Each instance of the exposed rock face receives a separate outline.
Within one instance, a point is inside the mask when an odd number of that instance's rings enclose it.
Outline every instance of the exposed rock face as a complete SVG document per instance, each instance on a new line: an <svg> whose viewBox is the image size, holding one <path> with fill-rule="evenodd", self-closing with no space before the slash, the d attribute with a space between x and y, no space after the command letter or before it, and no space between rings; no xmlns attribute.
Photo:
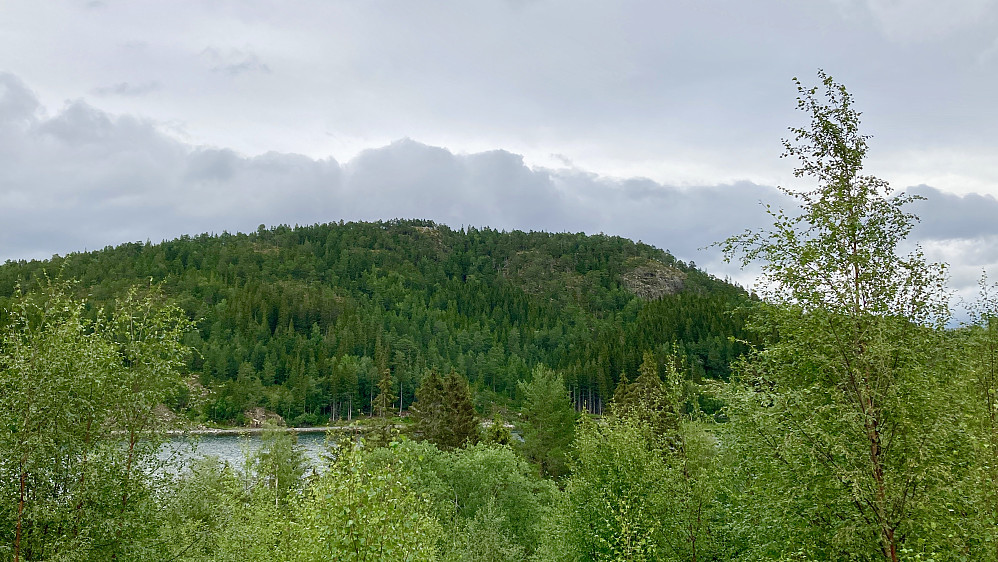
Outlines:
<svg viewBox="0 0 998 562"><path fill-rule="evenodd" d="M279 415L262 407L258 407L244 411L247 426L257 428L265 425L282 426L286 425L284 419Z"/></svg>
<svg viewBox="0 0 998 562"><path fill-rule="evenodd" d="M686 274L678 269L666 265L657 261L647 260L638 264L632 269L622 275L623 284L640 298L648 300L653 300L663 296L675 294L683 290Z"/></svg>

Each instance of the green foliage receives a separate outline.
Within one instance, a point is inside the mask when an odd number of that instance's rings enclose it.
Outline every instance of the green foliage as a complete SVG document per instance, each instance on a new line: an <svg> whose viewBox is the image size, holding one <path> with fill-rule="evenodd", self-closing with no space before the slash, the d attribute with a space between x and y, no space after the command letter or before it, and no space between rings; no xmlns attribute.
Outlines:
<svg viewBox="0 0 998 562"><path fill-rule="evenodd" d="M742 499L751 501L743 523L756 550L770 556L799 549L811 558L898 559L905 547L940 553L953 548L936 529L948 526L949 488L965 469L952 462L953 455L965 455L962 416L951 408L954 389L941 361L941 329L948 316L941 267L926 263L919 249L904 257L896 253L915 219L903 209L914 197L891 194L885 181L861 174L868 140L858 132L859 116L846 89L821 72L822 89L799 86L798 107L810 115L810 127L791 129L796 141L786 141L786 155L801 159L796 175L814 177L819 186L810 192L785 191L802 202L799 215L772 210L773 229L731 238L724 244L729 256L741 252L746 260L762 262L766 303L757 308L752 322L758 333L769 338L765 350L756 352L738 366L739 382L730 396L732 434L723 441L741 452Z"/></svg>
<svg viewBox="0 0 998 562"><path fill-rule="evenodd" d="M475 512L474 516L462 526L454 536L455 540L444 559L465 562L512 562L525 560L527 552L526 544L519 541L520 537L515 536L510 533L508 521L504 514L497 508L494 502L489 501L485 506Z"/></svg>
<svg viewBox="0 0 998 562"><path fill-rule="evenodd" d="M368 437L368 444L377 447L388 446L399 432L395 424L394 407L393 383L390 371L384 367L377 386L379 392L373 402L373 415L377 417L371 425L372 430Z"/></svg>
<svg viewBox="0 0 998 562"><path fill-rule="evenodd" d="M304 454L297 444L297 434L272 428L262 432L262 446L255 452L250 460L251 468L264 485L273 495L275 505L278 506L287 500L288 496L300 486L306 464Z"/></svg>
<svg viewBox="0 0 998 562"><path fill-rule="evenodd" d="M17 284L32 288L44 267L77 279L96 307L112 301L132 285L155 280L197 325L184 342L195 350L186 366L211 393L209 399L170 400L190 409L187 415L200 422L243 423L245 410L261 406L277 413L290 423L316 424L373 412L380 378L386 368L392 373L393 407L410 407L421 375L432 368L442 373L457 372L468 379L482 405L514 400L518 381L527 379L535 366L543 364L562 373L577 398L577 408L595 411L612 396L620 372L636 377L643 350L675 345L688 360L686 378L727 378L729 361L744 351L745 345L727 338L748 339L741 317L727 313L748 299L744 291L713 278L655 248L616 237L477 229L453 230L424 220L263 228L253 233L188 236L158 244L128 244L41 261L0 264L0 308L12 298ZM624 277L651 262L683 278L683 291L646 302L627 288Z"/></svg>
<svg viewBox="0 0 998 562"><path fill-rule="evenodd" d="M442 449L451 449L474 443L478 440L478 420L467 381L457 373L453 372L445 378L441 378L438 373L432 370L424 376L416 395L416 401L413 405L412 412L415 419L413 430L418 437L432 442Z"/></svg>
<svg viewBox="0 0 998 562"><path fill-rule="evenodd" d="M666 372L668 385L664 384L658 372L658 367L653 353L645 352L638 378L632 383L623 383L619 385L612 404L612 414L617 417L632 419L649 428L652 433L651 438L662 441L667 446L676 447L679 433L680 411L681 381L672 361L666 361Z"/></svg>
<svg viewBox="0 0 998 562"><path fill-rule="evenodd" d="M18 294L1 322L5 327L0 352L0 518L2 550L16 559L130 559L149 555L156 529L152 506L153 483L145 476L156 469L157 430L153 408L173 394L180 381L179 371L186 350L179 340L188 323L176 309L162 304L155 291L130 290L114 307L101 311L95 320L87 317L86 303L71 297L69 284L48 281L37 293Z"/></svg>
<svg viewBox="0 0 998 562"><path fill-rule="evenodd" d="M715 441L695 412L691 419L681 412L684 400L683 383L675 366L676 357L668 357L664 363L666 383L659 377L657 361L652 353L646 351L639 376L633 383L622 383L615 395L610 416L598 424L588 423L583 426L575 444L576 456L568 486L568 500L563 509L570 530L568 535L553 534L554 539L569 544L554 549L572 553L569 559L662 559L693 560L720 553L717 518L720 511L717 500L720 469ZM586 537L586 528L594 530Z"/></svg>
<svg viewBox="0 0 998 562"><path fill-rule="evenodd" d="M430 499L434 516L445 529L441 545L442 558L455 560L522 559L518 553L529 556L541 539L541 525L544 516L557 497L557 489L552 482L538 478L534 469L508 447L480 444L443 452L428 442L403 441L392 449L382 448L369 453L366 460L373 470L394 463L401 463L411 468L408 485L419 494Z"/></svg>
<svg viewBox="0 0 998 562"><path fill-rule="evenodd" d="M653 437L647 425L639 419L614 417L600 422L585 420L578 430L572 473L566 484L565 497L551 520L541 550L541 559L569 561L602 560L695 560L726 559L720 522L723 516L717 497L721 466L717 464L716 443L699 423L684 422L678 432L681 449L672 449Z"/></svg>
<svg viewBox="0 0 998 562"><path fill-rule="evenodd" d="M430 514L427 500L414 493L406 484L408 467L397 461L372 469L363 462L362 452L342 447L334 464L311 485L293 508L293 520L286 540L282 547L282 559L290 561L334 560L353 561L374 561L433 560L437 558L437 545L441 539L442 528Z"/></svg>
<svg viewBox="0 0 998 562"><path fill-rule="evenodd" d="M270 493L262 487L253 485L255 481L248 472L239 472L211 456L194 462L189 470L172 482L161 508L164 523L161 528L161 541L170 547L170 555L160 558L188 562L230 562L273 559L280 543L281 532L290 522L286 508L277 509Z"/></svg>
<svg viewBox="0 0 998 562"><path fill-rule="evenodd" d="M562 377L543 367L539 367L534 370L532 379L528 382L520 382L518 388L523 401L522 413L523 417L523 441L522 450L526 458L538 466L542 474L557 478L568 474L568 452L574 437L574 428L576 413L571 404Z"/></svg>
<svg viewBox="0 0 998 562"><path fill-rule="evenodd" d="M447 421L445 402L444 380L436 370L430 370L424 375L416 392L416 399L410 409L414 422L413 430L417 437L428 440L438 445L442 443Z"/></svg>
<svg viewBox="0 0 998 562"><path fill-rule="evenodd" d="M487 422L482 432L481 442L487 444L502 446L512 446L514 441L512 433L506 422L497 410L491 421Z"/></svg>
<svg viewBox="0 0 998 562"><path fill-rule="evenodd" d="M975 455L973 469L956 491L964 500L957 507L968 516L958 530L967 538L975 555L981 560L998 560L998 491L998 464L994 461L998 450L998 285L989 285L985 274L980 281L979 299L969 305L970 323L953 335L954 353L953 364L961 364L967 376L968 400L960 405L972 420L969 434Z"/></svg>
<svg viewBox="0 0 998 562"><path fill-rule="evenodd" d="M444 381L444 411L445 415L443 439L440 444L443 448L458 448L478 441L479 425L478 417L474 410L473 402L467 380L456 372L452 372Z"/></svg>
<svg viewBox="0 0 998 562"><path fill-rule="evenodd" d="M375 406L374 415L385 418L391 415L394 408L394 404L396 397L393 393L393 383L390 371L387 369L383 369L378 384L379 393L375 400Z"/></svg>
<svg viewBox="0 0 998 562"><path fill-rule="evenodd" d="M669 507L663 486L666 475L660 454L650 447L644 432L636 426L623 423L610 428L587 421L581 426L575 445L576 459L566 490L568 500L564 523L566 527L565 543L561 546L568 560L623 560L648 561L660 559L663 554L663 534Z"/></svg>

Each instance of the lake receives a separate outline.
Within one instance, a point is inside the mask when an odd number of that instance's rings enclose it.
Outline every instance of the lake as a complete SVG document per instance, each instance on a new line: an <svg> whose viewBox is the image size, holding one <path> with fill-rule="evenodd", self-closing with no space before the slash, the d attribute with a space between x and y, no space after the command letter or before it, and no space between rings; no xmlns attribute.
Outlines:
<svg viewBox="0 0 998 562"><path fill-rule="evenodd" d="M260 434L239 435L228 433L220 435L211 434L171 437L159 452L159 459L168 465L182 470L191 460L209 456L214 456L234 467L240 469L244 466L247 455L256 452L263 444ZM320 472L326 462L322 459L326 452L326 434L322 432L311 432L309 433L298 433L298 444L303 451L310 466Z"/></svg>

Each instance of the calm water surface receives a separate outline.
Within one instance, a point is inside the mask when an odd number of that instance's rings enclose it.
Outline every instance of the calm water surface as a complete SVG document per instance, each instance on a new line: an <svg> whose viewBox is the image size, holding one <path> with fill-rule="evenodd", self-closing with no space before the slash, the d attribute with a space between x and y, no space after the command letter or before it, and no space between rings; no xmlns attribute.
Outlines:
<svg viewBox="0 0 998 562"><path fill-rule="evenodd" d="M214 456L236 468L242 469L248 456L256 452L261 446L263 442L260 435L239 436L235 435L198 435L196 436L179 436L171 438L160 451L159 458L177 469L170 472L180 472L192 460L208 456ZM298 445L302 450L311 468L321 471L325 463L324 458L327 454L326 439L325 433L300 433L298 437Z"/></svg>

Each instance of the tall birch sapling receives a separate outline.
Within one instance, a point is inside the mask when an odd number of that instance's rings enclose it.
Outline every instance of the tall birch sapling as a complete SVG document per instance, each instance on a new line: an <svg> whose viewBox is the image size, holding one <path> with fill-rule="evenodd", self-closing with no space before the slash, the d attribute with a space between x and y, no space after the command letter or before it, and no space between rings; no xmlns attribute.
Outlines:
<svg viewBox="0 0 998 562"><path fill-rule="evenodd" d="M737 367L738 392L732 394L732 447L745 447L746 474L752 479L772 479L744 496L762 506L773 518L754 521L754 545L783 552L794 543L808 556L899 559L904 548L945 548L933 530L944 515L944 497L954 464L949 460L957 444L958 415L945 408L947 383L934 355L949 316L943 266L927 262L919 246L906 256L899 253L917 218L905 208L919 197L892 193L887 182L863 173L869 137L859 133L860 117L847 90L823 72L819 72L820 87L805 87L797 80L797 108L809 115L810 125L790 128L794 140L784 140L784 156L798 159L795 177L811 177L818 185L807 192L780 188L800 205L799 214L766 208L773 220L771 229L734 236L722 244L729 260L740 255L744 263L761 263L760 293L765 297L753 316L755 329L768 338L765 349L751 355Z"/></svg>

